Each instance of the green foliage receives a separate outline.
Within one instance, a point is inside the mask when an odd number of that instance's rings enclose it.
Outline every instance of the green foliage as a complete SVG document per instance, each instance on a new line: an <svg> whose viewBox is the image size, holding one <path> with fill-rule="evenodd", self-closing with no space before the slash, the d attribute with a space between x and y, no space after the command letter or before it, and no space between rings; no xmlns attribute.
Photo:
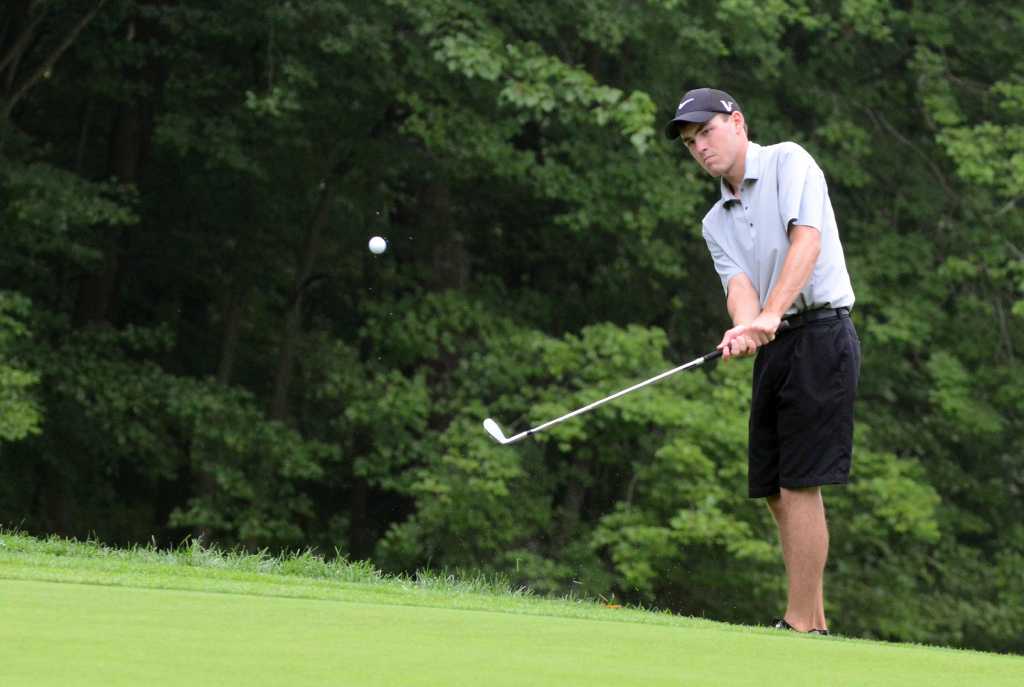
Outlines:
<svg viewBox="0 0 1024 687"><path fill-rule="evenodd" d="M810 150L826 172L857 296L854 314L864 352L853 484L825 493L833 541L828 598L836 629L856 635L1021 651L1020 523L1024 518L1024 378L1019 361L1024 345L1024 94L1020 54L1024 16L1013 3L907 5L868 0L770 0L532 3L456 0L141 3L125 0L105 7L3 122L0 179L0 517L36 532L95 533L111 541L172 543L190 535L225 546L279 551L312 546L398 571L464 569L550 593L599 595L709 617L756 622L778 613L785 595L774 526L764 506L745 498L750 362L722 364L672 377L512 447L496 446L479 427L488 415L516 431L544 422L690 359L714 345L726 324L722 293L700 237L700 220L718 189L660 130L681 92L698 85L721 85L740 99L755 141L794 140ZM36 62L62 24L51 21L30 36L31 53L0 65L5 84ZM0 59L13 54L24 22L5 7ZM386 235L388 253L372 257L366 239Z"/></svg>
<svg viewBox="0 0 1024 687"><path fill-rule="evenodd" d="M2 235L12 254L2 257L2 263L10 269L16 269L33 256L39 255L87 264L97 261L99 254L86 240L91 227L110 228L133 225L139 218L133 207L133 190L112 182L91 182L78 175L42 162L21 163L8 161L0 173L0 197L5 198L2 219Z"/></svg>
<svg viewBox="0 0 1024 687"><path fill-rule="evenodd" d="M24 321L30 314L31 304L27 299L16 293L0 291L0 441L14 441L39 432L42 416L33 388L39 382L39 374L30 369L25 369L23 362L19 360L18 347L31 335Z"/></svg>

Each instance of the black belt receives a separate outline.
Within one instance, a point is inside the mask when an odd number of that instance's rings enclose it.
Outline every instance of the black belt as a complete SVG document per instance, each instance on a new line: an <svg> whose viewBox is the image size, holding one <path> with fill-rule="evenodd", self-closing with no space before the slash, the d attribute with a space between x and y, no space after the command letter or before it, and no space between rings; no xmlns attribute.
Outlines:
<svg viewBox="0 0 1024 687"><path fill-rule="evenodd" d="M826 320L832 320L850 317L850 309L847 307L839 308L822 308L806 311L783 317L782 319L786 324L786 329L795 329L811 323Z"/></svg>

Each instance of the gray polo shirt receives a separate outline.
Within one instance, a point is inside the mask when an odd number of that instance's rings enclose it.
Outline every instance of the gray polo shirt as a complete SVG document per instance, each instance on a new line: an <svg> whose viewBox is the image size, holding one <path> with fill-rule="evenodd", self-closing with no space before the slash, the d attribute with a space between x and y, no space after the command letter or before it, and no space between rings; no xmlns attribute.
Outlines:
<svg viewBox="0 0 1024 687"><path fill-rule="evenodd" d="M738 199L723 178L721 185L721 198L703 219L703 234L726 293L730 278L745 272L758 292L762 310L779 277L789 248L788 230L792 224L816 227L821 233L821 251L811 276L787 314L820 307L852 307L855 300L824 175L810 154L797 144L788 142L764 147L750 141L747 151L744 182Z"/></svg>

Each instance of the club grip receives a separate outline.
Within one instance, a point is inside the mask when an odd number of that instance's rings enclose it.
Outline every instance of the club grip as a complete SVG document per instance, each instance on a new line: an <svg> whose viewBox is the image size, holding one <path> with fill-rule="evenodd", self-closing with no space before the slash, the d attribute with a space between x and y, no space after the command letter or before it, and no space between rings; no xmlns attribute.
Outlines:
<svg viewBox="0 0 1024 687"><path fill-rule="evenodd" d="M704 363L722 357L722 352L720 348L713 351L702 356ZM782 320L779 325L776 331L779 332L784 331L790 328L790 322L786 320Z"/></svg>

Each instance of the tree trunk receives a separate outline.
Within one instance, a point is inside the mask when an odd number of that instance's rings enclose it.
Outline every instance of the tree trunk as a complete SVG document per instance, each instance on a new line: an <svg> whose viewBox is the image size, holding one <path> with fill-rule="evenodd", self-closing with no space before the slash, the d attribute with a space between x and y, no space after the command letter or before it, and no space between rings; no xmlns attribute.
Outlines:
<svg viewBox="0 0 1024 687"><path fill-rule="evenodd" d="M350 478L351 482L351 487L349 499L349 531L348 552L351 560L364 560L369 558L373 551L374 540L368 511L370 487L367 481L353 472Z"/></svg>
<svg viewBox="0 0 1024 687"><path fill-rule="evenodd" d="M468 254L465 245L465 237L461 230L454 226L450 188L444 182L435 182L428 185L422 190L420 205L426 225L430 228L432 239L432 255L431 288L435 290L452 289L463 289L469 281Z"/></svg>
<svg viewBox="0 0 1024 687"><path fill-rule="evenodd" d="M330 218L330 210L336 186L330 177L322 182L319 200L312 220L309 224L301 253L295 281L285 319L282 341L276 369L270 415L272 419L283 421L289 416L289 396L294 370L295 357L301 333L304 293L313 282L313 268L320 250L322 234Z"/></svg>
<svg viewBox="0 0 1024 687"><path fill-rule="evenodd" d="M555 533L554 540L556 550L562 550L572 540L581 520L584 502L591 477L586 463L578 457L574 457L570 465L564 500L561 506L557 532Z"/></svg>
<svg viewBox="0 0 1024 687"><path fill-rule="evenodd" d="M247 308L251 291L249 287L230 287L226 289L222 340L216 376L217 382L225 387L230 385L234 369L238 345L240 337L244 314Z"/></svg>
<svg viewBox="0 0 1024 687"><path fill-rule="evenodd" d="M160 91L165 78L163 66L151 61L142 67L140 73L130 69L125 75L126 81L147 81L149 95L120 105L115 115L110 136L108 159L108 174L124 186L138 186L145 156L151 137L153 125L153 107L151 101ZM100 245L104 258L99 272L84 276L80 281L74 321L77 326L100 323L111 323L115 317L117 286L122 268L122 256L125 251L126 234L120 230L111 230L110 234ZM154 30L138 20L139 28L137 37L140 42L156 40Z"/></svg>

